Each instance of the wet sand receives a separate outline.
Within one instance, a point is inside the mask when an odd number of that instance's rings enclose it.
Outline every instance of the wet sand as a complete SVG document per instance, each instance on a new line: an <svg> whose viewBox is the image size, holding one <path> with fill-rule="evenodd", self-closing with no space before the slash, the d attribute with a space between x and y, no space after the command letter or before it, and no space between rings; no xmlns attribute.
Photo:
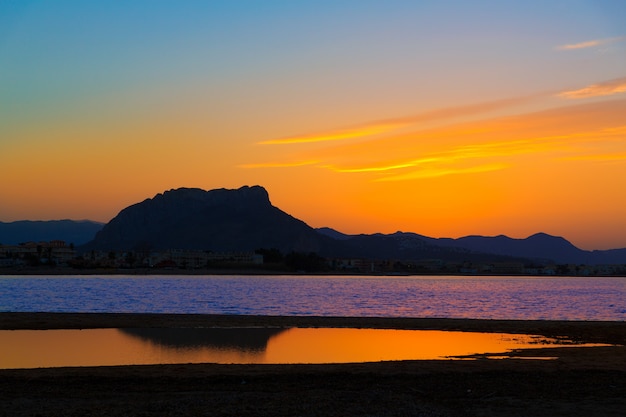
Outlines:
<svg viewBox="0 0 626 417"><path fill-rule="evenodd" d="M59 329L143 327L236 327L265 326L292 327L338 327L451 330L538 334L551 337L563 336L579 342L605 343L619 346L577 348L573 347L527 350L511 353L507 359L492 359L482 356L473 360L403 361L325 365L232 365L198 364L0 370L0 416L170 416L193 415L230 416L577 416L625 416L626 403L626 322L517 321L442 319L301 317L74 313L0 313L0 329ZM523 359L518 357L539 358L557 356L557 360Z"/></svg>

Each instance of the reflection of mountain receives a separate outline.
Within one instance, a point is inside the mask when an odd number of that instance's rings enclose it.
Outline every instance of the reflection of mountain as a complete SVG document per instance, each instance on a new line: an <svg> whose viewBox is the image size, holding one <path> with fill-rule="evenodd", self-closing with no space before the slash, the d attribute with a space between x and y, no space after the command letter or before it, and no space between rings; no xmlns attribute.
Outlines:
<svg viewBox="0 0 626 417"><path fill-rule="evenodd" d="M243 351L265 351L269 338L288 329L280 328L121 328L120 331L131 336L143 339L154 344L172 348L193 348L210 347L220 349L233 348Z"/></svg>

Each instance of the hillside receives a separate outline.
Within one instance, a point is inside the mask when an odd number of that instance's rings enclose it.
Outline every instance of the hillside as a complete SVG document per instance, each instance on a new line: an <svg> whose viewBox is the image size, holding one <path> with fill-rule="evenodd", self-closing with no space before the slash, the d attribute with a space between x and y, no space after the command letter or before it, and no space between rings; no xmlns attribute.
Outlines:
<svg viewBox="0 0 626 417"><path fill-rule="evenodd" d="M601 250L587 251L578 248L564 238L541 233L535 234L523 239L516 239L501 235L493 237L481 236L468 236L455 239L449 238L434 238L411 233L396 232L392 234L348 235L329 228L320 228L317 232L337 240L366 249L368 253L402 253L407 251L411 248L423 248L434 258L448 260L452 258L483 261L487 259L496 260L504 260L513 258L524 259L537 263L580 264L594 265L601 264L626 264L626 249Z"/></svg>
<svg viewBox="0 0 626 417"><path fill-rule="evenodd" d="M0 244L11 245L17 245L21 243L31 241L35 242L44 241L60 240L77 245L81 245L93 239L96 233L103 228L104 224L86 220L82 221L66 220L42 221L34 221L22 220L24 221L6 222L8 223L0 222Z"/></svg>
<svg viewBox="0 0 626 417"><path fill-rule="evenodd" d="M197 249L217 251L250 251L259 248L276 248L283 252L292 251L326 253L336 246L333 240L318 233L309 226L272 205L266 190L259 186L245 187L234 190L220 189L208 191L186 188L171 190L124 209L113 219L86 245L86 249L118 250L141 249Z"/></svg>

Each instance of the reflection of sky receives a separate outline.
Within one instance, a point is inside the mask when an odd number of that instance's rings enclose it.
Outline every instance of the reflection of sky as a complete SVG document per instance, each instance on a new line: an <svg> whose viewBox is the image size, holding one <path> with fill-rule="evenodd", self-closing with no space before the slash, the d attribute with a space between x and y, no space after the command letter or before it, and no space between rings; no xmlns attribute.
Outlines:
<svg viewBox="0 0 626 417"><path fill-rule="evenodd" d="M0 331L0 368L19 368L73 366L90 366L183 363L221 363L226 364L243 363L328 363L369 362L385 360L406 360L443 359L452 356L505 352L514 349L547 347L536 342L546 339L535 336L424 330L352 329L331 328L252 329L140 329L128 330L106 329L76 330L24 330ZM178 342L172 341L175 336L182 337Z"/></svg>
<svg viewBox="0 0 626 417"><path fill-rule="evenodd" d="M275 205L317 227L330 226L349 233L411 231L436 237L504 233L521 238L540 231L567 237L586 249L624 247L626 197L614 191L625 188L623 123L626 62L625 2L611 0L435 2L403 1L220 1L179 3L170 1L97 2L24 0L0 2L0 165L11 180L0 183L0 220L84 218L107 222L125 207L170 188L185 187L218 188L257 184L267 187Z"/></svg>

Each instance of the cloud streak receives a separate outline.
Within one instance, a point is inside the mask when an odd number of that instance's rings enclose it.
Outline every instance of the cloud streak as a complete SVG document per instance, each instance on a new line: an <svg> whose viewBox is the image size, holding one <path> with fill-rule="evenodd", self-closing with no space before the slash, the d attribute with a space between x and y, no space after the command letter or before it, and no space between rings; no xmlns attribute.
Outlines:
<svg viewBox="0 0 626 417"><path fill-rule="evenodd" d="M407 125L404 123L391 121L385 122L384 121L375 123L358 126L353 128L343 129L312 135L306 135L275 139L259 142L262 145L279 145L317 142L334 141L375 135L398 129Z"/></svg>
<svg viewBox="0 0 626 417"><path fill-rule="evenodd" d="M399 181L434 178L452 175L469 174L473 174L501 170L507 168L508 164L496 163L491 164L486 164L463 168L428 168L428 169L412 171L407 173L379 178L374 181Z"/></svg>
<svg viewBox="0 0 626 417"><path fill-rule="evenodd" d="M493 101L475 104L433 110L406 117L382 120L364 123L350 128L333 130L316 134L311 134L268 140L257 143L261 145L280 145L335 141L373 136L401 129L421 123L478 115L525 103L539 96L534 95Z"/></svg>
<svg viewBox="0 0 626 417"><path fill-rule="evenodd" d="M530 113L442 126L408 133L402 133L351 143L333 143L321 148L301 149L294 162L251 164L241 167L250 168L283 168L306 165L341 175L375 182L390 181L424 180L452 175L470 175L502 170L535 162L584 160L592 162L613 161L621 162L626 151L626 127L623 121L623 115L626 110L626 100L605 100L596 102L571 105L536 113ZM606 88L615 88L622 80L601 83ZM285 155L283 161L289 161L289 156Z"/></svg>
<svg viewBox="0 0 626 417"><path fill-rule="evenodd" d="M580 99L612 95L626 92L626 77L611 80L587 86L580 89L565 91L558 94L558 96L568 99Z"/></svg>
<svg viewBox="0 0 626 417"><path fill-rule="evenodd" d="M375 165L347 168L327 165L323 167L338 173L387 173L391 171L409 171L399 174L387 175L376 179L375 181L393 181L432 178L458 174L467 174L506 169L510 165L500 162L489 162L490 159L505 157L509 158L523 155L557 151L570 149L571 136L557 136L551 137L473 144L454 147L448 150L425 155L422 158Z"/></svg>
<svg viewBox="0 0 626 417"><path fill-rule="evenodd" d="M556 47L557 50L574 50L590 48L596 47L621 41L626 40L626 36L622 36L618 37L608 38L603 39L591 40L578 43L574 44L570 44L562 45Z"/></svg>
<svg viewBox="0 0 626 417"><path fill-rule="evenodd" d="M333 170L331 171L342 173L352 173L375 172L381 172L413 167L419 163L415 161L411 161L409 162L389 165L373 166L354 168L338 168L331 166L326 166L324 167Z"/></svg>
<svg viewBox="0 0 626 417"><path fill-rule="evenodd" d="M263 163L247 164L237 165L241 168L253 169L258 168L287 168L304 166L317 164L319 162L311 159L311 161L302 161L279 163Z"/></svg>

